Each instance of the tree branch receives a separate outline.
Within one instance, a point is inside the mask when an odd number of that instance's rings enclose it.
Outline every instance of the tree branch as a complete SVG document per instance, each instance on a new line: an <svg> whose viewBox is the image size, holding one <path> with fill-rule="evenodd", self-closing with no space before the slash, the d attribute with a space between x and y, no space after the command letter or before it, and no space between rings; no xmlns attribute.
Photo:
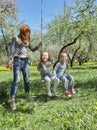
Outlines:
<svg viewBox="0 0 97 130"><path fill-rule="evenodd" d="M80 36L84 33L82 31L72 42L67 44L68 45L63 46L59 52L58 60L60 55L60 54L63 50L69 46L73 45L74 44L75 44L79 37L82 37Z"/></svg>

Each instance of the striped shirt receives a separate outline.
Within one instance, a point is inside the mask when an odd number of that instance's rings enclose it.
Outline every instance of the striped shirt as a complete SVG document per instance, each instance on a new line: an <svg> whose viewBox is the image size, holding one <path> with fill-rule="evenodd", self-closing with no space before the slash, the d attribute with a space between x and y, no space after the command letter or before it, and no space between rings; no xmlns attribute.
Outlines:
<svg viewBox="0 0 97 130"><path fill-rule="evenodd" d="M55 65L54 70L54 76L60 77L61 76L66 72L67 64L65 61L64 63L60 61Z"/></svg>
<svg viewBox="0 0 97 130"><path fill-rule="evenodd" d="M18 56L25 55L23 56L27 57L27 49L28 47L31 51L35 51L38 50L38 46L37 46L33 48L30 43L27 47L18 37L18 36L15 37L13 37L10 45L9 52L9 56L8 56L10 61L11 58L12 60L12 55L14 54Z"/></svg>

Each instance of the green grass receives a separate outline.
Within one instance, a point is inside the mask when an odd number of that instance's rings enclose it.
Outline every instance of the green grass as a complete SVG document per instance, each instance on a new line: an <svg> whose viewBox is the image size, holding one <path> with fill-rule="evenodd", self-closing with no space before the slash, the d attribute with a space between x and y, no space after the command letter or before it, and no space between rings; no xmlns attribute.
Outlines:
<svg viewBox="0 0 97 130"><path fill-rule="evenodd" d="M30 68L30 92L32 97L33 95L33 100L29 101L25 98L22 78L21 76L21 81L18 87L16 100L17 110L13 112L10 108L10 88L12 80L12 71L0 71L0 130L96 130L97 128L97 70L96 65L86 65L79 67L80 66L75 66L71 69L67 70L74 76L75 80L75 85L76 95L73 95L72 98L68 98L64 97L64 92L61 81L60 83L57 90L59 96L56 98L52 97L51 99L48 99L45 94L46 91L45 84L40 82L40 76L35 67Z"/></svg>

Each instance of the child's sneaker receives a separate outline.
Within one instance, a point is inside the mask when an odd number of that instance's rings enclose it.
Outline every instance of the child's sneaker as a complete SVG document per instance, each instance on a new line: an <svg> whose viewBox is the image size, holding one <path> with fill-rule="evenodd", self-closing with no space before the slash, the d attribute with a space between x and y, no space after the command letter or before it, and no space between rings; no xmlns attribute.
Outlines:
<svg viewBox="0 0 97 130"><path fill-rule="evenodd" d="M45 82L42 78L41 82L44 83Z"/></svg>
<svg viewBox="0 0 97 130"><path fill-rule="evenodd" d="M10 108L11 106L12 110L16 110L16 106L15 101L11 101Z"/></svg>
<svg viewBox="0 0 97 130"><path fill-rule="evenodd" d="M57 92L53 94L55 95L53 96L57 97L58 96Z"/></svg>
<svg viewBox="0 0 97 130"><path fill-rule="evenodd" d="M71 94L68 92L66 92L65 95L67 97L71 97Z"/></svg>
<svg viewBox="0 0 97 130"><path fill-rule="evenodd" d="M73 87L70 91L71 94L76 94L75 89Z"/></svg>
<svg viewBox="0 0 97 130"><path fill-rule="evenodd" d="M48 97L51 97L53 95L50 93L48 93Z"/></svg>

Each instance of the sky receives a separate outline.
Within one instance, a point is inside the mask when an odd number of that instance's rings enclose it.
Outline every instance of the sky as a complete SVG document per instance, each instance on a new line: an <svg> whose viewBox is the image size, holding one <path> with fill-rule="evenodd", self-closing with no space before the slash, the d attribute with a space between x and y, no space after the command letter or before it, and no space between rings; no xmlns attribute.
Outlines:
<svg viewBox="0 0 97 130"><path fill-rule="evenodd" d="M41 25L40 27L41 23L41 0L20 0L16 0L19 8L19 11L18 16L20 21L23 21L24 20L26 25L27 23L31 28L32 29L37 30L41 30ZM45 24L51 21L54 17L55 16L60 13L63 13L61 12L65 10L63 10L64 8L64 0L42 0L43 1L42 8L43 14L42 16L43 20L42 24L43 22L43 29L45 25ZM71 3L72 0L65 0L66 5L68 4L72 4Z"/></svg>

